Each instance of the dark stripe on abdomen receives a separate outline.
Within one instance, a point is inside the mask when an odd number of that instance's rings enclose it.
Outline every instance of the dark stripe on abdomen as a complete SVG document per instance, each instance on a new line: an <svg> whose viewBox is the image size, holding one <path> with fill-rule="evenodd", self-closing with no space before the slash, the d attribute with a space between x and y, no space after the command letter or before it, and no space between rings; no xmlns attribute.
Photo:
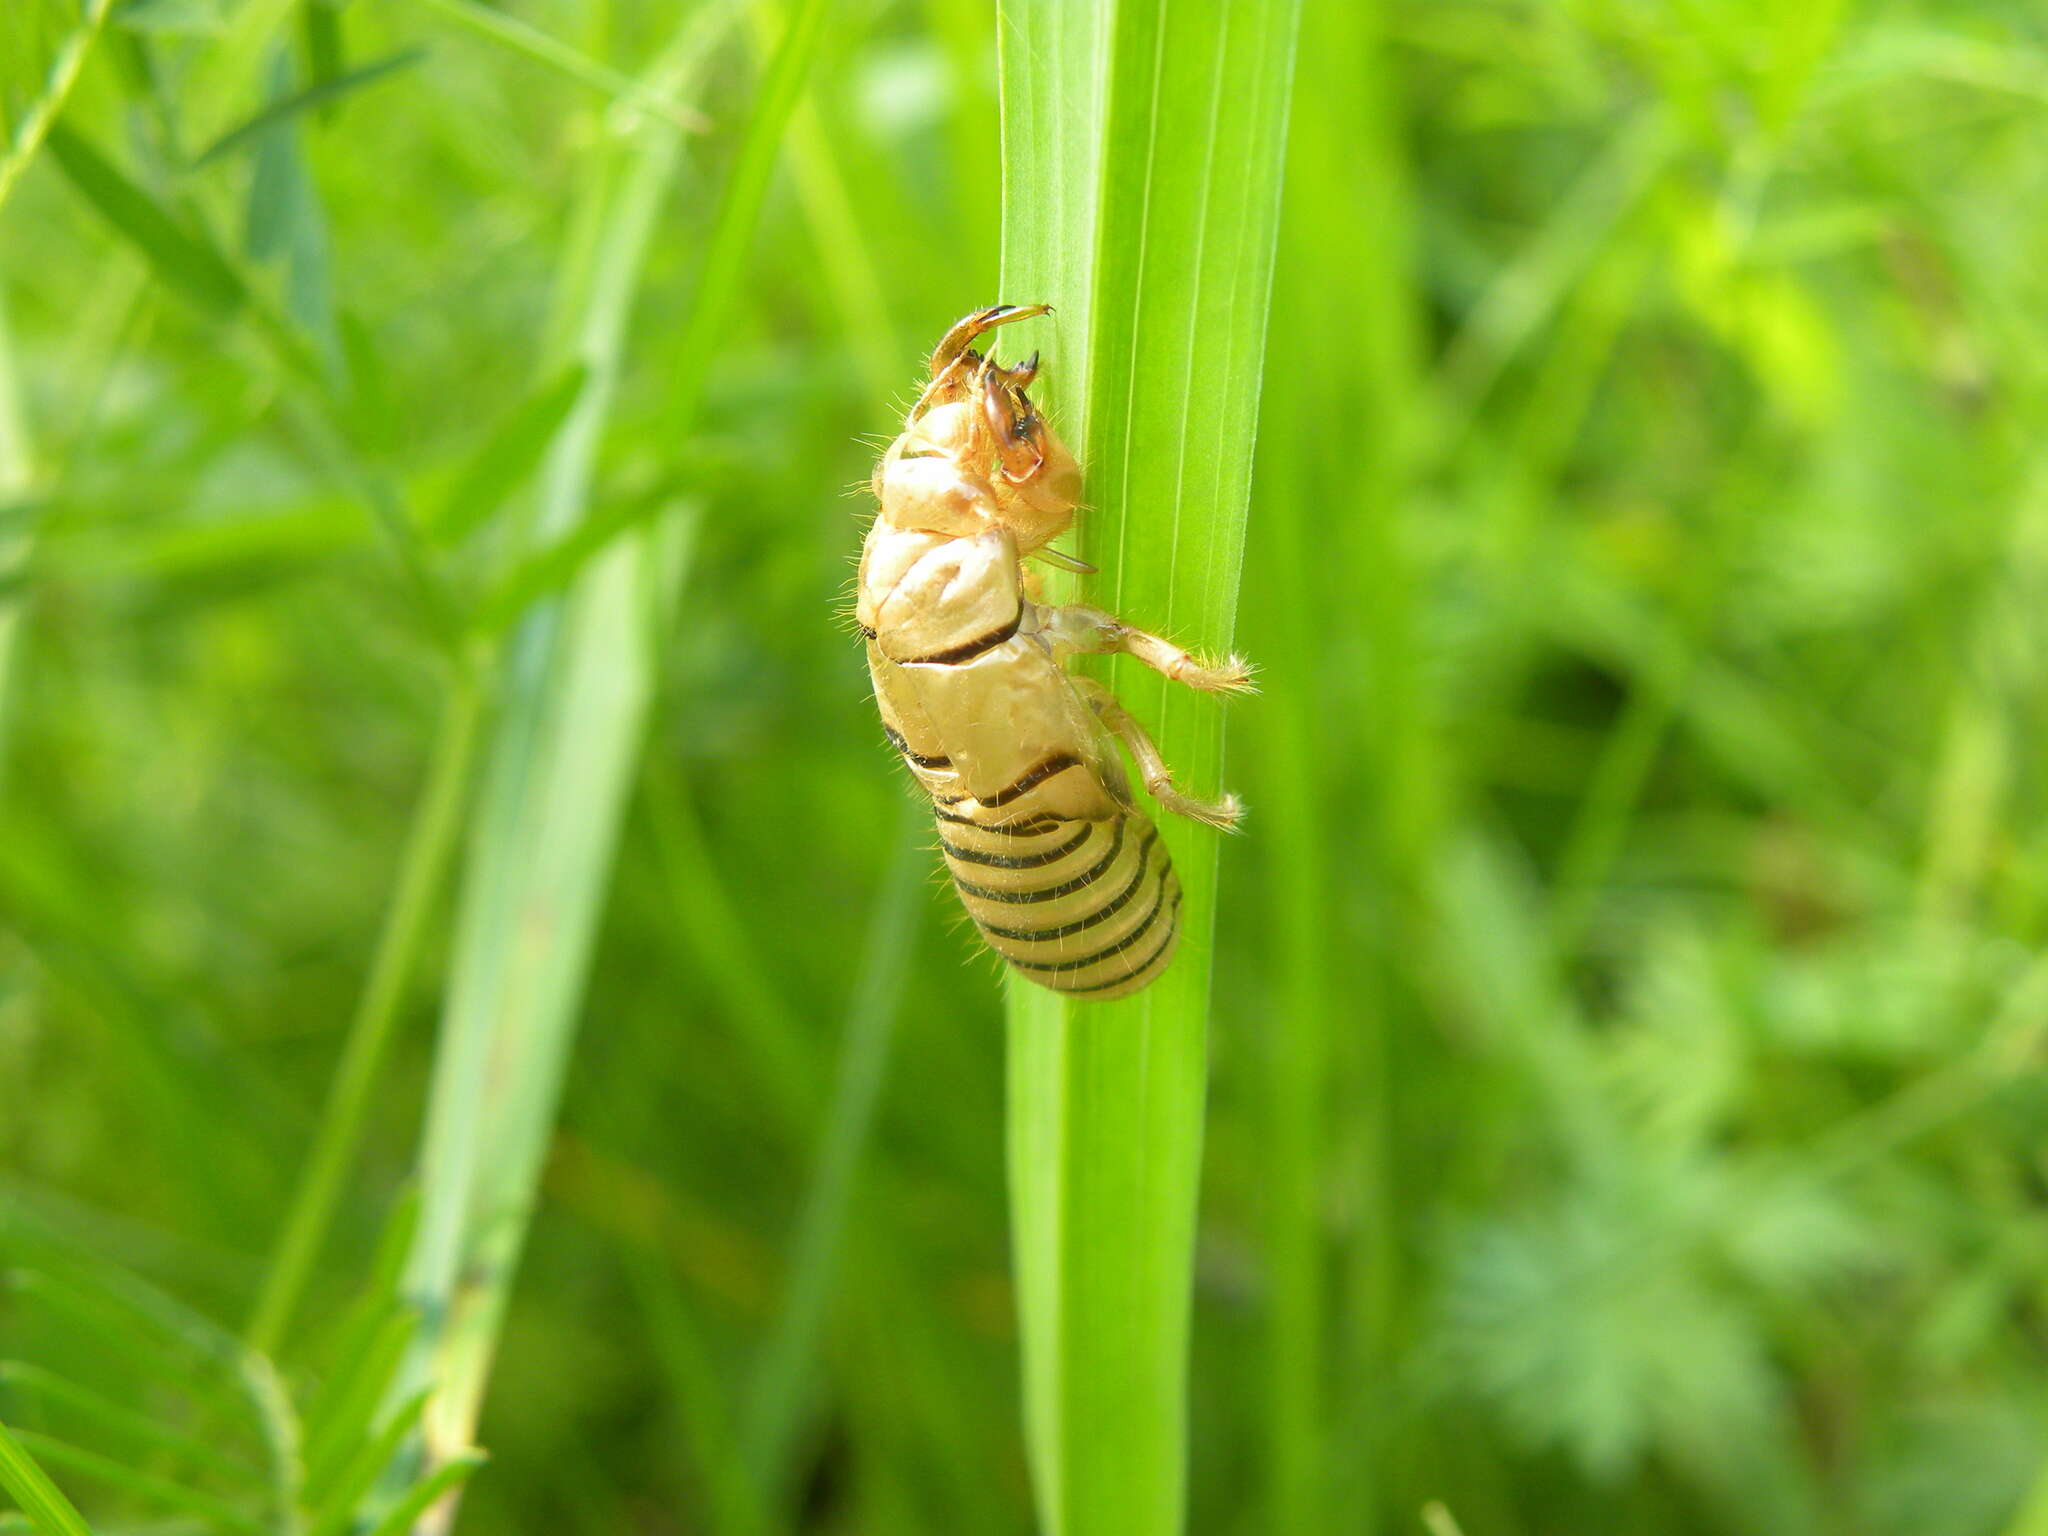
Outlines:
<svg viewBox="0 0 2048 1536"><path fill-rule="evenodd" d="M933 771L950 769L952 765L950 758L942 756L926 756L918 753L911 748L903 735L885 722L883 728L888 739L894 748L913 766Z"/></svg>
<svg viewBox="0 0 2048 1536"><path fill-rule="evenodd" d="M956 815L944 809L942 805L935 808L935 816L939 821L990 833L1019 836L1043 833L1068 823L1072 818L1057 817L1045 812L1031 813L1013 822L988 823L973 817Z"/></svg>
<svg viewBox="0 0 2048 1536"><path fill-rule="evenodd" d="M1013 638L1021 627L1022 611L1021 605L1018 612L1004 625L982 636L945 650L922 656L903 658L897 665L956 665L969 661Z"/></svg>
<svg viewBox="0 0 2048 1536"><path fill-rule="evenodd" d="M1175 942L1180 893L1164 843L1146 818L1131 811L1108 821L1090 823L1081 839L1061 839L1057 848L1024 848L1014 855L996 853L997 839L981 827L986 847L967 851L949 847L951 869L964 904L989 944L1009 963L1041 986L1092 998L1112 998L1138 989L1165 967ZM1022 906L1031 908L1029 926L1014 925ZM956 857L962 851L980 853L990 863ZM1077 862L1086 866L1077 873L1062 874Z"/></svg>
<svg viewBox="0 0 2048 1536"><path fill-rule="evenodd" d="M1134 991L1147 984L1163 969L1177 940L1177 925L1180 897L1177 890L1171 899L1165 933L1156 946L1144 959L1118 974L1083 985L1071 985L1064 982L1056 983L1057 989L1074 995L1119 996Z"/></svg>
<svg viewBox="0 0 2048 1536"><path fill-rule="evenodd" d="M942 807L975 801L983 808L998 808L1015 800L1059 773L1082 765L1081 759L1073 753L1062 752L1054 754L1028 770L1009 786L989 796L959 796L935 797Z"/></svg>
<svg viewBox="0 0 2048 1536"><path fill-rule="evenodd" d="M1054 901L1082 890L1095 882L1116 861L1123 846L1126 818L1119 817L1113 824L1093 822L1092 827L1113 826L1108 849L1094 865L1070 878L1041 887L1019 886L1015 887L983 886L963 880L955 871L955 882L963 897L1004 904L1021 904Z"/></svg>
<svg viewBox="0 0 2048 1536"><path fill-rule="evenodd" d="M1148 827L1146 837L1140 844L1137 866L1123 888L1090 913L1054 927L1039 929L1019 929L980 924L984 932L996 939L1005 939L1020 943L1043 943L1067 937L1107 921L1128 904L1144 881L1150 867L1149 853L1157 838L1157 830ZM1106 867L1110 860L1106 859L1097 868L1097 872Z"/></svg>
<svg viewBox="0 0 2048 1536"><path fill-rule="evenodd" d="M1051 849L1025 854L1005 854L961 847L941 836L940 842L943 852L952 860L988 867L1011 869L1038 868L1056 862L1079 847L1091 834L1092 824L1084 824L1080 832Z"/></svg>

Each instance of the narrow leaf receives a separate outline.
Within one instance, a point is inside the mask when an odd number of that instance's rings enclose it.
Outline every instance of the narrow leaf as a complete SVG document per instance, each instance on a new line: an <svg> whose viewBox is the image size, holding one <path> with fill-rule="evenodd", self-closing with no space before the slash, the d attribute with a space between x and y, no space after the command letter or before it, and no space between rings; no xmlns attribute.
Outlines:
<svg viewBox="0 0 2048 1536"><path fill-rule="evenodd" d="M432 541L443 544L457 543L479 528L535 472L582 395L591 372L580 360L564 369L507 415L474 454L439 506L429 515L426 533Z"/></svg>
<svg viewBox="0 0 2048 1536"><path fill-rule="evenodd" d="M248 1512L211 1495L135 1469L124 1462L68 1444L47 1435L21 1431L15 1436L14 1449L25 1454L29 1449L50 1465L66 1466L162 1508L203 1517L216 1523L221 1529L263 1536L263 1525ZM8 1447L0 1441L0 1468L6 1465ZM53 1529L69 1531L71 1527L59 1526Z"/></svg>
<svg viewBox="0 0 2048 1536"><path fill-rule="evenodd" d="M150 1445L227 1478L247 1484L261 1484L262 1473L246 1463L222 1455L215 1447L33 1364L0 1360L0 1386L17 1389L43 1402L61 1405L103 1432Z"/></svg>
<svg viewBox="0 0 2048 1536"><path fill-rule="evenodd" d="M42 1536L90 1536L90 1530L75 1508L30 1455L24 1446L0 1423L0 1484L14 1499L34 1530Z"/></svg>
<svg viewBox="0 0 2048 1536"><path fill-rule="evenodd" d="M441 1499L458 1488L487 1461L485 1454L477 1450L466 1450L451 1457L433 1473L410 1489L370 1530L369 1536L400 1536L413 1529L414 1522Z"/></svg>
<svg viewBox="0 0 2048 1536"><path fill-rule="evenodd" d="M358 1509L383 1471L392 1464L402 1444L416 1430L430 1389L423 1389L394 1411L376 1435L365 1438L334 1477L331 1485L308 1477L307 1501L319 1516L309 1536L343 1536L352 1528Z"/></svg>
<svg viewBox="0 0 2048 1536"><path fill-rule="evenodd" d="M15 113L10 81L0 77L0 134L5 134L5 146L0 151L0 206L4 206L10 191L56 121L111 8L112 0L88 0L72 29L50 53L48 71L39 94Z"/></svg>
<svg viewBox="0 0 2048 1536"><path fill-rule="evenodd" d="M159 203L126 176L85 139L61 123L50 127L48 147L73 186L135 247L163 281L206 310L221 316L233 311L246 296L240 279L212 243L186 229Z"/></svg>
<svg viewBox="0 0 2048 1536"><path fill-rule="evenodd" d="M1003 302L1055 304L1053 328L1022 342L1043 348L1052 412L1080 453L1089 484L1077 531L1083 556L1101 569L1089 598L1134 623L1220 654L1231 641L1242 552L1296 27L1295 0L1209 6L1162 0L1007 0L1000 10L1004 139ZM1186 1366L1218 838L1184 822L1161 826L1184 888L1182 944L1170 970L1142 994L1113 1004L1074 1003L1015 979L1010 994L1010 1156L1030 1450L1043 1527L1054 1536L1177 1536L1184 1507ZM1126 662L1114 674L1114 687L1159 741L1180 782L1205 795L1221 787L1220 708Z"/></svg>
<svg viewBox="0 0 2048 1536"><path fill-rule="evenodd" d="M308 0L301 8L301 30L308 72L315 85L326 85L338 81L343 76L344 46L339 6L326 0Z"/></svg>
<svg viewBox="0 0 2048 1536"><path fill-rule="evenodd" d="M271 103L243 123L223 134L191 161L189 168L195 171L257 141L262 135L311 109L325 105L422 60L427 50L413 47L369 63L330 79L316 79L313 83Z"/></svg>

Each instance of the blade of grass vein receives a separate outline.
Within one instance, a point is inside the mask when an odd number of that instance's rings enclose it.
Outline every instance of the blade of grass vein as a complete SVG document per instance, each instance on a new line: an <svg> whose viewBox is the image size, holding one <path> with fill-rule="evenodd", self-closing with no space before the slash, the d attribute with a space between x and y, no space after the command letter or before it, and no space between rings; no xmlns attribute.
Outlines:
<svg viewBox="0 0 2048 1536"><path fill-rule="evenodd" d="M438 1461L463 1447L473 1429L557 1100L627 783L644 720L652 663L642 614L659 582L649 533L628 537L586 569L568 596L544 603L515 637L507 695L478 812L422 1158L423 1216L405 1287L428 1321L400 1392L431 1382L440 1388L426 1418L427 1453ZM586 283L572 272L566 291L583 296L573 333L592 380L547 466L537 537L555 536L586 517L596 448L621 357L633 288L680 147L673 129L648 123L627 151L598 230ZM718 204L695 299L678 342L673 431L687 434L735 297L784 126L821 34L826 0L799 5L754 102L731 178ZM703 56L701 30L688 23L655 78L666 79Z"/></svg>
<svg viewBox="0 0 2048 1536"><path fill-rule="evenodd" d="M830 1111L792 1241L788 1280L776 1321L754 1370L742 1420L742 1448L755 1479L774 1505L786 1505L790 1461L861 1166L869 1142L884 1081L914 934L917 898L930 866L930 851L920 834L929 816L907 803L895 835L896 854L888 866L867 935L864 955L849 1007Z"/></svg>
<svg viewBox="0 0 2048 1536"><path fill-rule="evenodd" d="M1004 299L1061 307L1046 353L1055 380L1086 374L1085 401L1062 382L1057 402L1090 476L1083 552L1104 570L1102 605L1212 650L1228 646L1236 606L1297 10L1284 2L1211 9L1141 0L1083 8L1022 0L999 12L1004 122ZM1217 846L1210 833L1164 826L1184 890L1182 950L1169 972L1139 997L1111 1005L1074 1004L1013 979L1010 992L1010 1163L1025 1360L1026 1419L1042 1521L1055 1536L1169 1536L1182 1526L1187 1352ZM1119 691L1158 735L1183 781L1210 790L1221 778L1221 721L1212 700L1185 700L1134 669L1118 676Z"/></svg>
<svg viewBox="0 0 2048 1536"><path fill-rule="evenodd" d="M1110 8L1008 0L997 7L1002 140L1002 270L998 296L1005 302L1052 302L1058 307L1045 321L1044 353L1055 360L1040 393L1082 463L1089 463L1087 327L1093 293L1091 262L1099 207L1104 80ZM1047 1529L1060 1536L1064 1481L1062 1444L1064 1359L1061 1330L1066 1152L1061 1082L1065 1069L1066 1013L1050 995L1011 981L1008 1000L1006 1144L1021 1341L1025 1430L1036 1499ZM1055 571L1045 578L1048 600L1070 601L1079 589L1073 578Z"/></svg>
<svg viewBox="0 0 2048 1536"><path fill-rule="evenodd" d="M484 707L480 668L468 668L451 684L438 739L365 988L349 1031L327 1105L246 1333L250 1347L265 1353L274 1353L304 1292L357 1153L400 1014L400 1009L454 854L475 761Z"/></svg>
<svg viewBox="0 0 2048 1536"><path fill-rule="evenodd" d="M68 1499L5 1426L0 1423L0 1486L14 1499L40 1536L91 1536L90 1529Z"/></svg>

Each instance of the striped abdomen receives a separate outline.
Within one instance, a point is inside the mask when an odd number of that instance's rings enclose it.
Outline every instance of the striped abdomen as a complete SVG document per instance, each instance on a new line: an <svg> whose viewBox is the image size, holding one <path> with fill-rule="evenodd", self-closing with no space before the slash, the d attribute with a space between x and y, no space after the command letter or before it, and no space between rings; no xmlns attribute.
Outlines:
<svg viewBox="0 0 2048 1536"><path fill-rule="evenodd" d="M941 804L937 810L941 846L962 900L989 945L1031 980L1056 990L1095 1001L1135 993L1166 967L1175 947L1180 891L1164 843L1144 815L1129 809L1102 820L1072 820L1032 811L1000 821L983 805L976 819L959 816Z"/></svg>

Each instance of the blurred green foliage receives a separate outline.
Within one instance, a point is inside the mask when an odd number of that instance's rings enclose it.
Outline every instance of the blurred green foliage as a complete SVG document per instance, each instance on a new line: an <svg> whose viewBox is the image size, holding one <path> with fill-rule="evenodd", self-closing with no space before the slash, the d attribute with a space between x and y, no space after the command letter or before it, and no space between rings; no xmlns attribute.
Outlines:
<svg viewBox="0 0 2048 1536"><path fill-rule="evenodd" d="M1307 1529L1412 1531L1435 1499L1469 1536L1608 1531L2030 1536L2048 1528L2048 1213L2042 627L2048 541L2048 20L2017 3L1307 3L1240 631L1266 695L1232 714L1229 774L1255 813L1224 859L1194 1386L1193 1529L1274 1530L1261 1490L1292 1477ZM0 208L0 1256L0 1422L111 1458L125 1480L37 1455L96 1523L172 1516L142 1477L257 1510L281 1394L336 1436L361 1425L347 1370L381 1329L419 1131L454 895L443 896L342 1219L272 1385L236 1348L385 917L458 633L496 635L586 566L590 548L522 560L540 437L580 387L553 343L598 149L645 126L630 89L675 26L670 6L209 0L0 5L0 141L30 151ZM479 1438L493 1453L462 1514L474 1531L1027 1531L1005 1232L999 988L936 884L918 895L888 1068L789 1447L736 1480L717 1448L747 1429L894 849L912 832L840 616L869 460L942 326L997 294L994 19L980 3L837 5L690 433L678 439L674 350L763 58L748 12L722 38L637 285L591 493L606 530L695 516L687 576L673 600L553 1154ZM176 1444L64 1396L97 1392Z"/></svg>

